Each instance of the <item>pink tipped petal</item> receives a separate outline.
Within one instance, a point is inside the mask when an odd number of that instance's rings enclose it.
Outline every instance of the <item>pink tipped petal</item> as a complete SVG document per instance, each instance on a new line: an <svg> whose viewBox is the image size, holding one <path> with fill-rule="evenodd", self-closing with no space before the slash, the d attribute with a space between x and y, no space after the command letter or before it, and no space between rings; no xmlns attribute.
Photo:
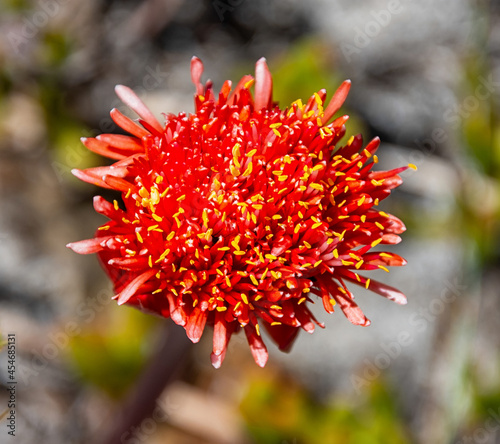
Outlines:
<svg viewBox="0 0 500 444"><path fill-rule="evenodd" d="M101 196L95 196L93 200L93 205L96 212L105 216L111 219L112 217L116 215L117 211L114 207L115 206L106 200Z"/></svg>
<svg viewBox="0 0 500 444"><path fill-rule="evenodd" d="M268 352L266 347L261 337L256 332L252 325L247 325L244 329L251 351L253 357L256 364L263 368L268 360Z"/></svg>
<svg viewBox="0 0 500 444"><path fill-rule="evenodd" d="M262 58L257 61L256 65L255 76L255 110L258 111L268 107L271 103L272 97L272 77L267 65L265 58Z"/></svg>
<svg viewBox="0 0 500 444"><path fill-rule="evenodd" d="M401 292L395 288L374 280L371 280L369 286L369 290L374 292L398 304L403 305L407 304L407 299L405 295Z"/></svg>
<svg viewBox="0 0 500 444"><path fill-rule="evenodd" d="M100 134L96 139L105 143L109 145L113 148L118 148L116 149L128 151L133 153L140 152L144 152L144 148L140 140L134 137L121 135L107 134Z"/></svg>
<svg viewBox="0 0 500 444"><path fill-rule="evenodd" d="M207 318L207 314L206 311L202 311L199 307L195 307L192 312L188 319L185 327L187 336L194 343L198 343L203 333Z"/></svg>
<svg viewBox="0 0 500 444"><path fill-rule="evenodd" d="M132 193L137 193L137 188L129 182L119 177L115 177L114 175L107 175L103 177L103 180L106 185L106 187L112 189L126 193L127 193L130 189Z"/></svg>
<svg viewBox="0 0 500 444"><path fill-rule="evenodd" d="M387 231L392 233L399 234L400 234L406 231L406 227L404 223L398 218L392 214L388 214L388 219L390 220L390 224Z"/></svg>
<svg viewBox="0 0 500 444"><path fill-rule="evenodd" d="M224 319L224 315L218 312L217 312L215 316L214 330L213 337L213 351L214 355L218 356L226 350L227 344L227 330L226 323Z"/></svg>
<svg viewBox="0 0 500 444"><path fill-rule="evenodd" d="M196 95L204 95L204 88L201 82L201 78L204 70L204 67L202 62L199 58L194 56L191 60L191 77L192 81L196 88Z"/></svg>
<svg viewBox="0 0 500 444"><path fill-rule="evenodd" d="M370 326L370 320L366 318L362 311L357 304L353 301L351 297L340 292L336 292L333 297L337 302L345 315L350 322L355 325L366 326Z"/></svg>
<svg viewBox="0 0 500 444"><path fill-rule="evenodd" d="M296 316L301 326L305 331L309 333L313 333L315 329L315 326L313 321L312 321L307 309L303 309L299 305L296 309Z"/></svg>
<svg viewBox="0 0 500 444"><path fill-rule="evenodd" d="M76 169L72 169L71 172L74 176L83 181L103 188L110 189L112 188L103 181L101 176L95 174L89 169L84 170Z"/></svg>
<svg viewBox="0 0 500 444"><path fill-rule="evenodd" d="M114 236L105 236L102 237L90 239L69 243L66 246L75 252L81 254L91 254L99 252L104 249L104 245L106 240L114 238Z"/></svg>
<svg viewBox="0 0 500 444"><path fill-rule="evenodd" d="M101 187L107 188L111 188L107 183L104 178L111 173L115 176L124 177L128 172L127 168L123 167L109 166L111 167L101 167L89 168L84 170L74 169L71 171L73 175L86 182L94 184Z"/></svg>
<svg viewBox="0 0 500 444"><path fill-rule="evenodd" d="M138 257L124 258L113 258L108 261L108 265L124 270L139 271L146 268L148 265L148 259L142 255Z"/></svg>
<svg viewBox="0 0 500 444"><path fill-rule="evenodd" d="M363 256L364 261L366 264L388 266L403 266L407 264L406 260L400 256L394 253L378 252L374 252L372 253L368 253Z"/></svg>
<svg viewBox="0 0 500 444"><path fill-rule="evenodd" d="M224 360L226 352L224 350L224 352L218 355L217 355L212 352L210 357L211 361L212 364L215 369L219 369L221 367L222 363Z"/></svg>
<svg viewBox="0 0 500 444"><path fill-rule="evenodd" d="M138 292L139 288L151 278L155 273L156 275L157 270L151 269L138 276L125 286L125 287L120 293L115 296L118 300L118 305L122 305L125 303Z"/></svg>
<svg viewBox="0 0 500 444"><path fill-rule="evenodd" d="M115 92L122 101L125 104L157 131L161 133L164 130L158 121L151 112L137 95L130 88L123 85L117 85L115 88Z"/></svg>
<svg viewBox="0 0 500 444"><path fill-rule="evenodd" d="M150 133L130 119L124 115L118 110L115 108L113 108L110 113L112 120L120 127L124 130L133 135L139 138L149 135Z"/></svg>
<svg viewBox="0 0 500 444"><path fill-rule="evenodd" d="M118 160L125 159L126 155L110 150L109 145L95 138L87 138L83 137L79 140L90 150L98 154L112 159Z"/></svg>
<svg viewBox="0 0 500 444"><path fill-rule="evenodd" d="M388 233L389 234L384 234L382 237L382 244L397 244L401 242L402 238L396 234Z"/></svg>
<svg viewBox="0 0 500 444"><path fill-rule="evenodd" d="M326 109L325 109L323 117L321 118L323 123L324 124L330 120L333 116L341 107L345 101L349 92L351 85L351 80L345 80L336 91L330 101Z"/></svg>

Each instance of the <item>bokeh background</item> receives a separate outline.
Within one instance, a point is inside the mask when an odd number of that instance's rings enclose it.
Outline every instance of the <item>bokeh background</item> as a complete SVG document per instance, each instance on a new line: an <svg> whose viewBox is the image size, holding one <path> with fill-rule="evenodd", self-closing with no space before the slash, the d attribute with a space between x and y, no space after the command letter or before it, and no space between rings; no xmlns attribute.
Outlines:
<svg viewBox="0 0 500 444"><path fill-rule="evenodd" d="M354 83L344 109L352 116L346 127L348 135L362 132L366 140L379 134L383 142L379 152L381 170L414 162L419 170L404 172L404 183L383 206L404 220L409 230L394 251L408 259L408 265L377 277L407 293L409 304L401 307L359 289L356 300L373 323L369 328L353 327L339 311L331 315L315 310L327 327L311 336L302 333L290 354L283 354L270 344L270 360L264 370L254 365L244 337L234 337L221 370L210 366L211 333L194 346L174 381L159 396L155 410L137 425L123 430L121 443L292 444L425 444L500 443L500 259L499 252L500 174L500 9L498 2L454 0L311 0L153 0L141 1L87 0L0 0L0 333L17 337L17 438L8 437L5 418L0 421L0 442L72 444L96 442L119 421L120 413L162 341L165 322L111 302L112 291L94 256L79 256L64 247L68 242L90 237L103 220L92 209L92 196L103 191L75 179L69 171L107 162L82 147L79 138L117 130L107 114L112 107L123 109L113 92L115 83L131 86L156 114L193 110L189 63L194 54L205 62L205 73L219 89L225 79L253 72L255 60L265 55L274 77L274 97L285 105L325 87L331 94L345 77ZM6 355L0 354L0 384L7 384ZM8 392L1 390L0 413L6 408Z"/></svg>

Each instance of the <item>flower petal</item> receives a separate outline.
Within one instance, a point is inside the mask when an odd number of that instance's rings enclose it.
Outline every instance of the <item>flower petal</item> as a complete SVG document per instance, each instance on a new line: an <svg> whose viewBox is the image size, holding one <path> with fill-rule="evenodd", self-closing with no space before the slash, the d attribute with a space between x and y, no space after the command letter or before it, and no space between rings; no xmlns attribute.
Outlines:
<svg viewBox="0 0 500 444"><path fill-rule="evenodd" d="M266 329L271 337L278 346L281 351L288 352L291 348L300 330L298 327L294 327L282 324L280 325L271 325L267 323L263 323Z"/></svg>
<svg viewBox="0 0 500 444"><path fill-rule="evenodd" d="M102 236L104 237L95 238L69 243L66 246L75 252L81 254L91 254L96 253L104 249L104 245L106 240L115 238L112 236Z"/></svg>
<svg viewBox="0 0 500 444"><path fill-rule="evenodd" d="M349 321L354 325L369 326L371 322L367 319L362 311L357 304L353 301L352 297L349 296L340 292L334 292L332 295L339 305L341 309Z"/></svg>
<svg viewBox="0 0 500 444"><path fill-rule="evenodd" d="M255 328L251 325L246 325L244 329L251 351L253 357L257 365L264 367L268 359L268 352L266 347L263 341L261 336L256 334Z"/></svg>
<svg viewBox="0 0 500 444"><path fill-rule="evenodd" d="M349 92L351 85L351 80L345 80L336 91L332 97L326 109L325 109L323 117L321 119L324 124L330 120L333 116L341 107L345 101Z"/></svg>
<svg viewBox="0 0 500 444"><path fill-rule="evenodd" d="M201 82L201 78L204 70L203 62L197 57L193 56L191 60L191 79L196 88L196 95L204 95L204 88Z"/></svg>
<svg viewBox="0 0 500 444"><path fill-rule="evenodd" d="M271 104L272 96L272 77L267 65L265 58L262 58L257 61L256 65L255 74L255 102L254 107L256 111L266 108Z"/></svg>
<svg viewBox="0 0 500 444"><path fill-rule="evenodd" d="M134 296L141 286L151 278L155 273L156 275L157 270L151 269L138 276L126 285L122 291L114 297L119 300L117 301L118 305L122 305L127 302L130 298Z"/></svg>
<svg viewBox="0 0 500 444"><path fill-rule="evenodd" d="M186 333L188 337L193 343L198 343L203 333L204 328L207 320L207 312L202 310L197 306L193 310L187 319L187 322L185 326Z"/></svg>
<svg viewBox="0 0 500 444"><path fill-rule="evenodd" d="M98 154L112 159L119 160L126 158L126 155L110 150L109 145L95 138L87 138L83 137L79 140L84 144L86 148Z"/></svg>
<svg viewBox="0 0 500 444"><path fill-rule="evenodd" d="M137 95L130 88L123 85L115 85L115 91L118 96L123 102L152 127L157 131L161 133L164 130L156 118Z"/></svg>
<svg viewBox="0 0 500 444"><path fill-rule="evenodd" d="M150 134L149 132L124 115L117 109L113 108L110 113L112 120L120 127L124 130L133 135L139 138L141 138Z"/></svg>
<svg viewBox="0 0 500 444"><path fill-rule="evenodd" d="M139 139L130 136L110 134L101 134L96 137L96 139L109 145L113 148L120 150L126 151L128 155L139 152L144 152L144 148L142 144Z"/></svg>

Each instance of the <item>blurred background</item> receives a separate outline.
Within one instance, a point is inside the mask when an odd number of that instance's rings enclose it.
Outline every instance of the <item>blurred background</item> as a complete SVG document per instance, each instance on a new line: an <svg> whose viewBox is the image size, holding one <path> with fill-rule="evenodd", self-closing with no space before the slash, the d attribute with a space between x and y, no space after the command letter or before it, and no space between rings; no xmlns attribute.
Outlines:
<svg viewBox="0 0 500 444"><path fill-rule="evenodd" d="M327 327L311 336L302 333L290 354L281 354L268 340L270 359L264 370L255 366L243 336L233 338L224 366L217 371L210 365L211 331L193 348L177 379L157 398L155 410L136 426L123 430L120 443L293 444L500 443L500 249L499 224L500 202L500 8L498 2L454 0L313 0L305 3L298 0L127 0L0 0L0 332L17 334L17 438L8 436L5 418L0 423L0 442L74 444L96 442L112 427L162 339L165 322L111 302L112 291L94 256L79 256L64 247L66 243L90 237L104 220L92 210L92 196L103 191L74 179L69 170L100 165L107 161L82 147L80 137L118 131L107 114L113 106L123 110L112 89L118 83L132 87L158 117L163 112L193 111L193 88L188 71L193 54L205 62L205 79L212 78L217 90L225 80L253 72L256 59L265 55L274 78L274 96L283 106L326 87L331 94L344 78L354 83L344 109L350 116L346 137L362 131L366 141L378 134L383 142L379 152L380 170L414 162L419 170L403 173L404 183L384 205L384 209L400 217L408 227L403 243L393 249L408 260L408 266L375 277L401 289L409 298L408 306L399 306L356 288L357 302L373 323L369 328L353 327L339 311L329 316L318 306L315 314ZM0 354L1 384L7 385L7 356ZM8 391L1 389L0 413L6 408Z"/></svg>

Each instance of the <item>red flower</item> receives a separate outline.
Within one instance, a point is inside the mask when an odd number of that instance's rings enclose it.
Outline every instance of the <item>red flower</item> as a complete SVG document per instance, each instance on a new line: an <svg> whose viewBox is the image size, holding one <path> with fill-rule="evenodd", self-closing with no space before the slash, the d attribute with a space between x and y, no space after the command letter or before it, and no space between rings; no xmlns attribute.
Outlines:
<svg viewBox="0 0 500 444"><path fill-rule="evenodd" d="M304 105L299 99L283 111L272 100L272 79L264 58L257 61L255 78L244 76L231 92L231 81L226 81L217 96L209 81L204 87L200 81L204 65L198 58L192 58L191 75L196 88L194 114L166 115L162 126L131 89L120 85L116 87L117 96L140 116L140 126L115 109L111 111L112 120L132 136L106 134L81 140L88 149L118 161L111 166L72 171L81 180L121 192L124 209L97 196L94 200L95 210L111 220L99 228L95 238L68 244L77 253L96 253L114 283L118 304L126 304L166 317L183 326L192 342L198 342L207 323L214 327L212 362L216 368L222 364L231 335L243 328L256 364L264 366L269 356L258 326L264 326L281 350L289 349L300 328L312 333L318 324L307 305L318 296L329 314L337 304L353 324L366 326L370 323L355 302L346 282L362 286L400 304L406 303L406 297L396 289L362 276L359 272L403 265L407 262L394 253L371 251L378 244L396 244L405 228L399 219L375 208L402 181L399 175L407 166L388 171L372 172L380 139L374 139L363 149L361 135L354 136L343 146L336 145L344 135L348 115L329 121L345 101L351 81L344 81L327 104L325 89L315 93ZM252 84L256 87L253 98L250 90Z"/></svg>

